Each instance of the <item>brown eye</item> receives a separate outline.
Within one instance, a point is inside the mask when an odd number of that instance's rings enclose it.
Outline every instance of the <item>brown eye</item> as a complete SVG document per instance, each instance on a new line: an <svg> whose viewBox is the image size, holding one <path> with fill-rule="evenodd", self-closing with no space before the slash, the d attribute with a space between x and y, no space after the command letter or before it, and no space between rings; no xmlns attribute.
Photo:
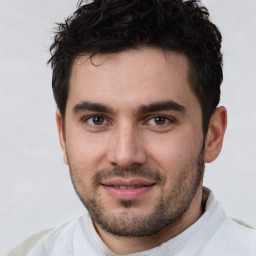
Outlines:
<svg viewBox="0 0 256 256"><path fill-rule="evenodd" d="M152 117L147 121L147 124L155 126L165 126L169 124L175 123L175 122L174 118L160 115L156 115Z"/></svg>
<svg viewBox="0 0 256 256"><path fill-rule="evenodd" d="M100 125L104 124L104 118L100 116L96 116L92 118L94 119L92 120L95 125Z"/></svg>
<svg viewBox="0 0 256 256"><path fill-rule="evenodd" d="M158 116L154 117L154 123L157 125L164 125L166 122L166 118L162 116Z"/></svg>
<svg viewBox="0 0 256 256"><path fill-rule="evenodd" d="M104 125L107 123L106 119L102 116L92 116L88 118L87 117L86 122L87 122L91 125L93 126L97 126Z"/></svg>

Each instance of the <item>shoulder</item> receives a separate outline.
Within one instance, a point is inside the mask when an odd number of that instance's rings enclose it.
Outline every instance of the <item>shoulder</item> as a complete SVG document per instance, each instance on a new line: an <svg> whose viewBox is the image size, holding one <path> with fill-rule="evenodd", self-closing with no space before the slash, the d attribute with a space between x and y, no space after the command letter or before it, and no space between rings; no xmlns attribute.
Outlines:
<svg viewBox="0 0 256 256"><path fill-rule="evenodd" d="M32 248L36 245L38 241L48 233L52 230L50 228L49 230L45 230L40 232L40 233L35 234L30 237L25 241L10 252L7 256L23 256L27 255Z"/></svg>
<svg viewBox="0 0 256 256"><path fill-rule="evenodd" d="M10 252L7 256L21 256L30 255L31 252L33 256L34 255L44 255L44 253L34 253L34 251L36 251L40 250L40 252L44 252L46 250L50 250L54 247L56 243L60 243L65 242L63 243L67 247L72 246L68 243L71 243L73 234L76 229L78 223L81 221L82 217L52 229L46 230L31 236L25 241Z"/></svg>
<svg viewBox="0 0 256 256"><path fill-rule="evenodd" d="M205 252L201 255L213 256L211 255L235 255L240 256L244 255L249 256L256 256L256 230L245 226L235 221L230 218L226 218L223 224L210 241L208 245L203 252Z"/></svg>
<svg viewBox="0 0 256 256"><path fill-rule="evenodd" d="M227 218L220 230L220 236L224 236L229 235L232 240L237 242L239 245L239 241L249 246L249 245L253 245L256 250L256 230L252 228L248 227L249 226L240 221L234 221L233 219L229 218Z"/></svg>
<svg viewBox="0 0 256 256"><path fill-rule="evenodd" d="M77 255L75 256L92 255L96 255L95 252L100 251L98 244L95 238L95 234L96 232L93 227L89 214L86 214L81 217L63 225L54 229L53 229L41 237L32 247L28 253L9 255L7 256L19 256L23 255L32 256L57 256L61 255L70 256Z"/></svg>

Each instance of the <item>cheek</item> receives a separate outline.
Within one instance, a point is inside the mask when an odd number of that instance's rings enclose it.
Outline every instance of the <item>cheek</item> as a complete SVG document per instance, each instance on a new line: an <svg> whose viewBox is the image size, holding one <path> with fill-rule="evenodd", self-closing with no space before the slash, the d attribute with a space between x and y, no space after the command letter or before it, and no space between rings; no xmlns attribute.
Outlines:
<svg viewBox="0 0 256 256"><path fill-rule="evenodd" d="M84 134L83 132L75 132L72 134L71 132L66 138L66 145L68 156L70 163L72 166L72 168L76 168L83 169L89 171L95 169L99 168L98 167L101 163L104 156L104 151L105 153L104 147L104 140L103 140L97 136L88 134Z"/></svg>
<svg viewBox="0 0 256 256"><path fill-rule="evenodd" d="M150 139L152 140L147 140L147 146L149 159L151 159L155 166L155 168L160 168L166 176L171 174L174 175L178 174L180 170L184 169L196 162L201 151L202 143L202 139L190 131L190 132L186 131L179 134L169 134L160 138Z"/></svg>

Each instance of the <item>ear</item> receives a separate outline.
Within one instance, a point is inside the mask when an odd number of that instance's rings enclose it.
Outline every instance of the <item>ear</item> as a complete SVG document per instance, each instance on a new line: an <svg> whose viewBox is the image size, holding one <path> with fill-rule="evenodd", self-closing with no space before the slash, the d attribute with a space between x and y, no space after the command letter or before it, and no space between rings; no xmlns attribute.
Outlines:
<svg viewBox="0 0 256 256"><path fill-rule="evenodd" d="M63 159L66 164L68 164L67 158L66 147L66 142L64 129L63 124L63 120L60 112L59 109L57 109L56 114L56 120L58 132L59 137L59 141L63 152Z"/></svg>
<svg viewBox="0 0 256 256"><path fill-rule="evenodd" d="M206 163L209 163L215 160L218 156L221 150L224 136L227 124L227 112L225 107L220 107L216 109L211 118L210 121L205 141L205 152L204 159Z"/></svg>

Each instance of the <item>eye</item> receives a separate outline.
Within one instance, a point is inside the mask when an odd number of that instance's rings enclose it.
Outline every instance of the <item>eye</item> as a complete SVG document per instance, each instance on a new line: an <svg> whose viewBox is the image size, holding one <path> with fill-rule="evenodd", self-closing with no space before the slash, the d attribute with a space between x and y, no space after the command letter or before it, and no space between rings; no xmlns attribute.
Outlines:
<svg viewBox="0 0 256 256"><path fill-rule="evenodd" d="M97 126L106 125L108 123L106 119L102 116L94 115L96 116L91 116L84 120L88 123L93 126Z"/></svg>
<svg viewBox="0 0 256 256"><path fill-rule="evenodd" d="M148 124L153 125L162 126L168 123L173 122L175 121L171 120L173 119L163 116L158 115L160 116L155 116L152 118L148 120Z"/></svg>

